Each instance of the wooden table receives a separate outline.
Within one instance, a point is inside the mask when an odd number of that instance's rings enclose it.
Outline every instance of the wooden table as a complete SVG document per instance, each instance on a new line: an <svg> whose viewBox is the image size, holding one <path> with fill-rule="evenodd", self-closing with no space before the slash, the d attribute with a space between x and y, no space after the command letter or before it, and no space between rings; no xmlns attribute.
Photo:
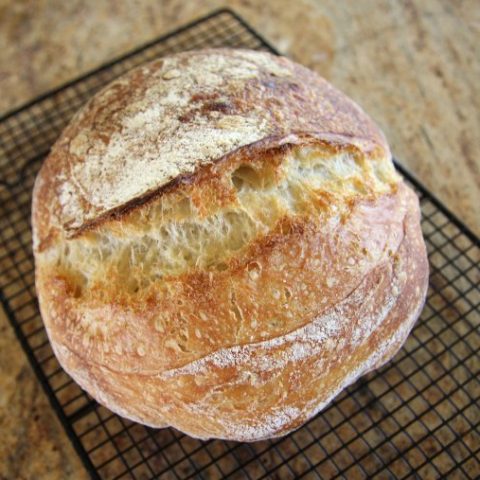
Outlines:
<svg viewBox="0 0 480 480"><path fill-rule="evenodd" d="M0 114L136 46L220 6L230 5L285 54L316 70L357 101L373 116L384 130L396 157L478 235L480 233L480 97L480 53L480 8L477 0L344 1L332 0L234 0L230 1L202 0L195 2L168 0L162 2L97 0L63 2L59 0L34 3L4 2L0 10ZM0 445L0 478L86 478L86 474L40 388L4 315L0 314L0 427L2 434Z"/></svg>

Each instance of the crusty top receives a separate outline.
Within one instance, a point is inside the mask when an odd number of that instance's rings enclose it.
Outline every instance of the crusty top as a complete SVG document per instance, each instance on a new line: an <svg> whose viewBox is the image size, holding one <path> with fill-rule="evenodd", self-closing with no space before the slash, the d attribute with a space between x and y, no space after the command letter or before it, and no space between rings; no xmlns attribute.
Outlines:
<svg viewBox="0 0 480 480"><path fill-rule="evenodd" d="M382 364L400 347L420 310L427 289L428 267L419 221L419 200L396 173L382 133L360 108L318 76L284 58L248 51L208 50L167 57L130 72L92 99L65 131L37 176L33 198L32 220L39 304L52 347L65 370L96 399L123 416L154 426L169 424L197 437L254 440L286 434L317 412L330 398L363 373Z"/></svg>
<svg viewBox="0 0 480 480"><path fill-rule="evenodd" d="M360 108L323 79L307 69L284 58L265 53L241 50L214 49L179 54L158 60L136 69L112 83L89 102L67 128L44 166L37 185L39 197L51 206L54 218L36 219L45 226L55 224L70 236L96 219L160 189L173 180L192 173L205 163L211 162L240 147L258 142L277 146L286 143L294 144L308 136L355 145L365 152L380 149L383 157L389 150L380 131ZM39 232L47 233L40 225Z"/></svg>

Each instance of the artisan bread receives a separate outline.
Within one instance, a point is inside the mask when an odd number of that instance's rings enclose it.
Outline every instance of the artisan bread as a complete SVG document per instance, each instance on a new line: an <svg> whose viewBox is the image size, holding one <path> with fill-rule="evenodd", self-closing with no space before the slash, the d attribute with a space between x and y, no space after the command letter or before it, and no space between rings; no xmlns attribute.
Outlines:
<svg viewBox="0 0 480 480"><path fill-rule="evenodd" d="M394 169L389 148L381 131L357 105L313 72L287 59L253 51L220 49L187 52L158 60L129 72L101 91L75 116L53 148L36 179L33 200L33 228L37 291L42 315L54 351L64 369L99 402L120 415L153 427L172 426L195 437L253 441L283 435L299 427L358 377L388 361L403 344L422 307L426 292L428 271L425 247L419 224L419 200Z"/></svg>

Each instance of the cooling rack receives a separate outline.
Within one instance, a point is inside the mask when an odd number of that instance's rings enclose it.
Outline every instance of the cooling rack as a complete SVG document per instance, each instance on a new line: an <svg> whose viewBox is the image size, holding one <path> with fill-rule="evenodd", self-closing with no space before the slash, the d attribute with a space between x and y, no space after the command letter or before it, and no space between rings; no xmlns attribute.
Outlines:
<svg viewBox="0 0 480 480"><path fill-rule="evenodd" d="M34 269L31 246L30 212L31 192L35 176L50 147L75 111L100 87L134 66L163 55L189 49L220 46L275 50L232 11L223 9L159 39L41 97L0 119L0 299L19 340L52 405L91 477L95 479L277 478L477 478L480 471L480 313L480 241L418 182L397 164L419 196L423 215L422 226L428 249L431 271L429 292L425 308L403 349L382 369L366 376L345 391L323 411L299 430L281 439L250 444L212 440L202 441L190 438L172 429L151 429L119 417L98 404L77 386L60 367L53 354L40 318L34 286Z"/></svg>

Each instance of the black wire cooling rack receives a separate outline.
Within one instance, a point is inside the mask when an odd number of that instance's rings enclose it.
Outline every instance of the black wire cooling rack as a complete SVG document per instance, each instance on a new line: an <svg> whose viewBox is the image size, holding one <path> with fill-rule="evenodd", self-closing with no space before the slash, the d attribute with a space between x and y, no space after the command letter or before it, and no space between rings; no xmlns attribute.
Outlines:
<svg viewBox="0 0 480 480"><path fill-rule="evenodd" d="M50 147L75 111L99 88L132 67L165 54L196 48L222 46L274 50L238 16L229 10L221 10L157 40L37 99L0 119L0 296L5 310L28 358L85 467L94 479L195 478L281 479L300 478L478 478L480 470L480 314L480 242L413 178L399 167L420 197L423 216L422 224L429 254L431 272L428 299L423 313L402 350L381 370L368 375L349 388L323 411L299 430L282 439L249 444L220 441L198 441L171 429L154 430L121 418L99 405L76 385L62 370L52 352L39 313L34 286L34 268L31 246L30 211L31 193L35 175Z"/></svg>

